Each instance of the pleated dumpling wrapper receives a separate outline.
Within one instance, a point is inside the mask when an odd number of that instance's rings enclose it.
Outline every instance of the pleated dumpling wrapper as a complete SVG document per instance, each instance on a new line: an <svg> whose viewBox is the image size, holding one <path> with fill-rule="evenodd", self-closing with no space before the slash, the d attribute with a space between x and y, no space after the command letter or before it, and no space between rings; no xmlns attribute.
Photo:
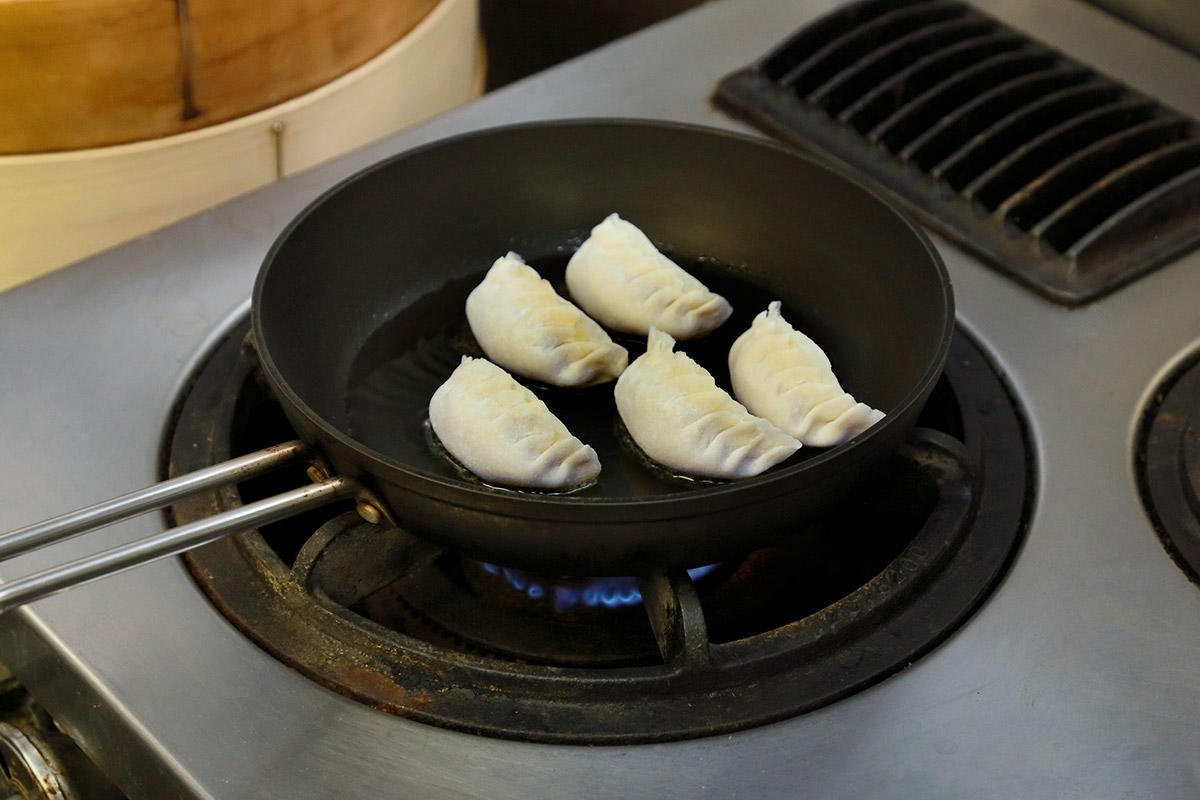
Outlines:
<svg viewBox="0 0 1200 800"><path fill-rule="evenodd" d="M572 298L592 317L611 330L645 336L653 326L678 340L687 340L716 329L729 318L733 308L724 298L708 290L702 283L659 252L642 231L613 213L591 230L591 235L571 258L566 269L566 282Z"/></svg>
<svg viewBox="0 0 1200 800"><path fill-rule="evenodd" d="M842 443L861 433L884 417L884 413L856 400L842 389L823 350L807 336L793 328L781 315L781 302L774 301L753 320L751 327L734 342L729 353L729 368L734 394L750 411L771 421L781 429L809 446L828 447Z"/></svg>
<svg viewBox="0 0 1200 800"><path fill-rule="evenodd" d="M596 477L601 469L595 450L575 437L541 400L502 369L488 361L464 356L460 364L451 375L434 393L429 404L429 420L442 445L464 466L483 480L505 485L551 489L575 486Z"/></svg>
<svg viewBox="0 0 1200 800"><path fill-rule="evenodd" d="M675 342L669 334L654 328L649 332L647 352L632 363L617 381L615 395L618 412L632 438L651 459L677 471L698 476L729 479L755 476L787 458L802 445L766 420L754 416L716 385L711 374L685 354L673 351Z"/></svg>
<svg viewBox="0 0 1200 800"><path fill-rule="evenodd" d="M613 342L604 330L572 303L558 295L550 283L545 280L516 253L511 252L495 261L482 282L472 290L466 302L466 315L475 338L490 359L511 372L550 385L564 387L583 387L611 381L621 374L628 362L628 351Z"/></svg>

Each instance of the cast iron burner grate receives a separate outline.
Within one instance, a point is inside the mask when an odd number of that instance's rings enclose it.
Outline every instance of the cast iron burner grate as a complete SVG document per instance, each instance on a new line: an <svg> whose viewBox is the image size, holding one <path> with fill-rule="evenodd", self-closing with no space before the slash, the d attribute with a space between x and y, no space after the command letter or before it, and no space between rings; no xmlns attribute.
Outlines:
<svg viewBox="0 0 1200 800"><path fill-rule="evenodd" d="M944 373L915 431L877 482L835 512L794 534L783 546L757 551L693 579L687 573L640 576L635 583L643 601L602 612L576 610L562 615L527 601L531 580L550 588L557 578L513 573L498 584L487 579L503 572L434 547L395 527L365 523L349 504L223 540L186 555L191 572L217 608L258 645L311 679L377 709L419 721L494 736L564 743L638 743L713 735L776 721L835 701L904 668L963 624L999 581L1022 540L1032 503L1032 455L1024 422L1001 376L967 334L957 332ZM164 448L164 472L178 474L294 435L257 372L252 349L241 345L249 325L244 322L203 362L179 405ZM179 503L169 511L179 524L302 482L302 467Z"/></svg>
<svg viewBox="0 0 1200 800"><path fill-rule="evenodd" d="M1200 244L1200 128L1195 121L956 0L865 0L840 9L797 32L756 63L721 80L714 98L720 106L789 143L828 153L898 200L930 226L967 246L1000 270L1055 301L1069 305L1092 301Z"/></svg>
<svg viewBox="0 0 1200 800"><path fill-rule="evenodd" d="M1169 375L1153 394L1140 422L1135 453L1135 468L1142 500L1167 551L1193 582L1200 584L1200 354L1195 354Z"/></svg>

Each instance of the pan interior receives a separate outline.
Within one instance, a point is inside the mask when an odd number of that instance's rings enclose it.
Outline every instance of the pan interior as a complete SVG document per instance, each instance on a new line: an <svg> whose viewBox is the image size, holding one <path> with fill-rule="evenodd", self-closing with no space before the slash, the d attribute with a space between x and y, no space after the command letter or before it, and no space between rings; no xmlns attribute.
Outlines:
<svg viewBox="0 0 1200 800"><path fill-rule="evenodd" d="M470 485L428 443L423 425L429 397L466 353L479 353L465 324L465 297L496 258L514 249L562 290L565 261L594 225L614 210L643 229L658 245L734 304L735 316L708 339L682 346L727 386L727 348L772 298L782 300L785 316L826 350L843 385L858 398L892 415L932 384L953 323L944 275L925 241L890 208L845 178L794 154L742 137L694 128L651 123L584 121L514 127L469 135L396 157L354 177L319 200L281 237L260 275L255 306L260 351L276 379L324 425L397 462L380 470L402 469ZM598 449L604 472L591 497L630 497L694 491L694 486L656 478L620 442L609 385L581 391L547 390L539 393L575 435ZM777 471L825 452L806 448ZM643 345L621 340L635 358Z"/></svg>
<svg viewBox="0 0 1200 800"><path fill-rule="evenodd" d="M378 452L444 478L474 480L441 452L427 423L427 409L432 394L457 366L462 356L485 357L470 330L463 310L467 295L483 277L483 272L447 283L409 304L369 338L352 365L347 396L347 418L350 435ZM522 380L576 436L596 450L603 470L598 482L571 493L580 497L644 497L677 493L713 483L675 474L649 462L630 440L621 423L613 396L613 383L582 389L544 387ZM735 312L727 323L707 337L677 344L676 350L685 352L711 373L722 388L731 393L726 359L731 345L774 296L717 261L675 258L678 263L732 303ZM569 297L563 277L569 255L557 254L532 260L531 266L552 282L561 296ZM631 361L645 352L645 338L619 335L614 339L629 351ZM777 470L824 452L818 448L803 448ZM785 314L798 322L804 315L800 309L787 308Z"/></svg>

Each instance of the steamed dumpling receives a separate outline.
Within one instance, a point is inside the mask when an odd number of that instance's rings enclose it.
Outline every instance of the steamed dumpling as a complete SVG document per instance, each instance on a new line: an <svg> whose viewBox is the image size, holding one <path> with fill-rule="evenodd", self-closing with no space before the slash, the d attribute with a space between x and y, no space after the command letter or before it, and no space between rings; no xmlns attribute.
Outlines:
<svg viewBox="0 0 1200 800"><path fill-rule="evenodd" d="M726 321L732 312L730 304L722 297L711 292L700 282L658 251L643 232L614 213L594 228L590 236L570 259L566 272L566 282L572 298L590 315L611 330L645 336L653 326L679 340L686 340L714 330Z"/></svg>
<svg viewBox="0 0 1200 800"><path fill-rule="evenodd" d="M429 405L429 419L434 431L445 448L472 473L487 481L522 487L559 488L579 484L599 475L600 464L595 451L572 435L561 421L531 391L517 383L509 374L489 361L464 356L459 366L434 394Z"/></svg>
<svg viewBox="0 0 1200 800"><path fill-rule="evenodd" d="M670 334L651 328L646 353L634 361L616 382L615 393L617 409L632 438L651 459L684 473L715 478L743 478L757 475L793 454L802 445L767 421L754 416L716 385L712 376L684 353L673 352L674 342Z"/></svg>
<svg viewBox="0 0 1200 800"><path fill-rule="evenodd" d="M781 302L775 301L754 319L750 328L735 341L729 353L729 369L735 396L752 412L771 421L784 431L810 446L830 447L851 439L884 417L884 413L859 402L842 389L823 350L804 334L794 329L781 315Z"/></svg>
<svg viewBox="0 0 1200 800"><path fill-rule="evenodd" d="M515 253L511 252L495 262L483 280L469 295L466 304L466 315L475 338L489 358L511 372L551 385L565 387L588 386L613 380L624 370L628 361L628 351L614 343L605 331L573 304L559 296L548 281L544 280Z"/></svg>

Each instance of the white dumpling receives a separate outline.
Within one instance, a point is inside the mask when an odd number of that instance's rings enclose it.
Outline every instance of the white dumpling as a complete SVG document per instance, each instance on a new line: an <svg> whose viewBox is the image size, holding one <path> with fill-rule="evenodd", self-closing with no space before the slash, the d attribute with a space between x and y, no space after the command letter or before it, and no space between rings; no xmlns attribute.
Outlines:
<svg viewBox="0 0 1200 800"><path fill-rule="evenodd" d="M613 213L593 229L590 236L568 262L566 282L572 298L590 315L611 330L645 336L653 326L678 340L690 339L718 328L732 314L732 307L724 298L708 290L702 283L659 252L641 230Z"/></svg>
<svg viewBox="0 0 1200 800"><path fill-rule="evenodd" d="M781 315L781 302L775 301L754 319L750 328L735 341L729 353L729 368L734 394L750 411L771 421L781 429L809 446L830 447L851 439L885 417L884 413L856 400L841 387L823 350L804 334L794 329Z"/></svg>
<svg viewBox="0 0 1200 800"><path fill-rule="evenodd" d="M511 252L495 262L483 280L470 294L466 302L466 316L475 338L490 359L511 372L551 385L563 387L583 387L614 380L628 364L628 354L624 347L615 344L604 330L577 307L557 294L553 287L515 253Z"/></svg>
<svg viewBox="0 0 1200 800"><path fill-rule="evenodd" d="M435 433L449 453L474 474L487 481L522 487L559 488L579 484L600 474L600 463L594 450L577 439L540 399L499 367L484 359L475 359L464 356L459 366L432 396L429 406L429 419Z"/></svg>
<svg viewBox="0 0 1200 800"><path fill-rule="evenodd" d="M714 478L743 478L757 475L793 454L802 445L766 420L754 416L716 385L712 376L684 353L672 352L675 343L670 334L651 328L646 353L634 361L616 382L615 393L617 409L632 438L651 459L684 473Z"/></svg>

